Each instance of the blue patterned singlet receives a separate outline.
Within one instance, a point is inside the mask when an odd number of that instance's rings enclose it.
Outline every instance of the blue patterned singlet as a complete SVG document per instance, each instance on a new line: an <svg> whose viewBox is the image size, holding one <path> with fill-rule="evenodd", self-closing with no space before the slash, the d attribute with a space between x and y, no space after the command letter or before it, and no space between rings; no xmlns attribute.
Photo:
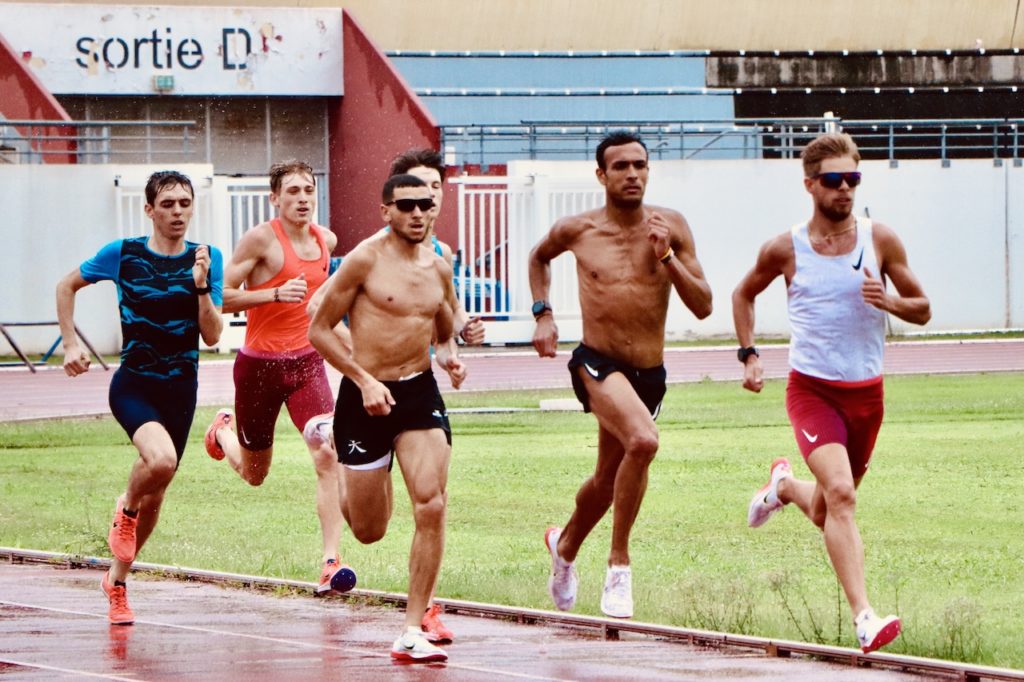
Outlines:
<svg viewBox="0 0 1024 682"><path fill-rule="evenodd" d="M101 248L99 252L80 266L81 277L92 284L109 278L117 286L123 341L120 366L142 376L176 378L193 377L197 375L199 331L198 316L199 304L192 273L197 243L185 241L186 249L180 255L166 256L154 252L147 247L149 236L114 241ZM219 249L210 246L210 270L207 278L214 306L222 305L223 259Z"/></svg>

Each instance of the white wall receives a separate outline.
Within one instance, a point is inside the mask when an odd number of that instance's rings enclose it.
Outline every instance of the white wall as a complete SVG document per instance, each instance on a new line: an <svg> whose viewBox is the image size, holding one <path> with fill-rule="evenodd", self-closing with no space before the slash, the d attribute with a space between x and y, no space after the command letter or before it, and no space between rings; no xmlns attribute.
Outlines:
<svg viewBox="0 0 1024 682"><path fill-rule="evenodd" d="M944 169L938 160L902 161L893 169L887 161L863 161L864 181L857 193L856 213L869 212L872 218L894 228L907 248L910 264L932 301L933 319L925 329L936 331L1024 327L1024 169L1010 165L996 167L991 160L957 160ZM758 249L766 240L811 215L810 198L803 187L799 160L717 161L653 161L646 201L682 211L694 233L698 255L714 294L714 311L708 319L697 322L675 297L669 311L668 338L732 336L731 290L754 262ZM780 278L760 296L756 307L758 334L788 336L784 287ZM544 174L591 179L596 186L593 161L559 162L522 162L510 164L509 175ZM894 333L922 329L892 318Z"/></svg>
<svg viewBox="0 0 1024 682"><path fill-rule="evenodd" d="M55 288L57 281L96 253L101 246L119 237L116 177L120 177L122 186L143 187L148 174L160 168L145 166L27 164L23 165L0 165L0 202L5 214L0 222L0 271L3 275L4 295L0 297L0 322L56 321ZM114 353L120 350L120 326L116 290L110 281L81 289L76 298L75 320L79 328L100 352ZM11 328L12 336L26 353L43 353L60 334L56 327ZM181 165L174 168L190 176L200 200L212 174L212 165ZM0 338L0 354L14 354L5 341ZM150 224L124 226L136 230L151 230ZM197 230L190 230L189 238L195 240ZM197 199L197 210L204 210ZM202 222L194 220L197 229Z"/></svg>
<svg viewBox="0 0 1024 682"><path fill-rule="evenodd" d="M894 228L906 244L911 264L932 301L933 319L925 330L1024 328L1024 168L981 160L957 160L944 169L938 161L902 161L896 169L880 161L863 161L864 183L858 191L857 208ZM0 301L0 322L56 320L54 289L56 282L110 240L118 238L115 176L122 177L122 185L140 186L154 167L85 165L0 165L0 201L5 213L0 224L0 267L5 285ZM698 252L714 294L714 313L698 323L675 298L667 321L669 338L704 336L732 337L730 291L753 262L759 247L767 239L810 215L810 199L803 189L798 160L770 161L654 161L647 200L681 210L693 228ZM117 352L121 343L114 285L104 282L78 293L76 319L82 331L102 352ZM189 237L225 248L231 229L204 206L212 166L177 166L194 180L199 212ZM788 335L783 285L777 280L757 301L757 330L760 335ZM510 165L510 175L541 174L581 178L597 187L592 161L570 162L517 162ZM13 335L26 352L44 352L57 336L57 328L17 328ZM895 321L894 332L919 329ZM0 354L10 353L1 340Z"/></svg>

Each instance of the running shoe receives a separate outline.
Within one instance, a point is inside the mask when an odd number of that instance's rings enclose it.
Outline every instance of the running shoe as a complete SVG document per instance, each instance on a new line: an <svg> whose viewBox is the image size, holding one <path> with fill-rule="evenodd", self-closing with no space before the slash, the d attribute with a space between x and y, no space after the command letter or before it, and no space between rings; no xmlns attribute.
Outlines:
<svg viewBox="0 0 1024 682"><path fill-rule="evenodd" d="M333 427L334 413L327 413L310 418L303 429L302 435L305 442L312 447L318 447L331 442L331 438Z"/></svg>
<svg viewBox="0 0 1024 682"><path fill-rule="evenodd" d="M631 586L631 570L629 566L610 566L607 571L606 578L600 605L603 613L608 616L616 618L631 618L633 614L633 602Z"/></svg>
<svg viewBox="0 0 1024 682"><path fill-rule="evenodd" d="M870 653L892 642L901 633L901 621L896 615L890 615L884 618L877 616L872 609L865 609L854 621L859 645L864 653Z"/></svg>
<svg viewBox="0 0 1024 682"><path fill-rule="evenodd" d="M233 410L226 408L218 411L207 430L204 437L204 442L205 448L210 457L217 461L222 460L225 456L224 451L217 440L216 435L221 428L229 426L232 422L233 418Z"/></svg>
<svg viewBox="0 0 1024 682"><path fill-rule="evenodd" d="M426 662L447 662L448 656L446 652L428 641L423 633L412 627L408 627L405 633L398 638L394 643L391 650L391 657L397 661L421 663Z"/></svg>
<svg viewBox="0 0 1024 682"><path fill-rule="evenodd" d="M439 617L442 612L442 608L435 602L426 612L421 622L421 629L429 642L437 644L451 644L454 640L454 633L442 623Z"/></svg>
<svg viewBox="0 0 1024 682"><path fill-rule="evenodd" d="M137 546L136 535L137 518L128 517L124 512L125 495L121 495L117 500L116 507L111 527L108 533L108 544L114 557L123 562L130 563L134 560Z"/></svg>
<svg viewBox="0 0 1024 682"><path fill-rule="evenodd" d="M578 584L578 576L573 562L566 562L558 555L557 546L563 528L549 527L545 534L545 544L551 556L552 568L548 583L548 591L558 609L564 611L572 609L575 603Z"/></svg>
<svg viewBox="0 0 1024 682"><path fill-rule="evenodd" d="M333 591L341 593L350 591L356 584L357 580L355 572L348 565L342 564L338 556L325 561L321 574L319 584L316 590L317 595Z"/></svg>
<svg viewBox="0 0 1024 682"><path fill-rule="evenodd" d="M778 496L778 486L780 481L793 475L788 459L783 456L774 460L771 465L769 482L756 492L750 503L748 510L748 525L752 528L761 527L776 512L785 506Z"/></svg>
<svg viewBox="0 0 1024 682"><path fill-rule="evenodd" d="M126 586L123 584L116 584L112 585L109 581L109 572L105 572L101 581L101 588L108 598L109 604L108 618L111 624L118 625L131 625L134 621L134 615L128 603L126 591Z"/></svg>

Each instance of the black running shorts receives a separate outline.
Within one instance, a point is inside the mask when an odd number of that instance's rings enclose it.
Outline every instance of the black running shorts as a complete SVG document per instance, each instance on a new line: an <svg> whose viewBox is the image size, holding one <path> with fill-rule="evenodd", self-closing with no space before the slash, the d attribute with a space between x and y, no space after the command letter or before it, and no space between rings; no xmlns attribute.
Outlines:
<svg viewBox="0 0 1024 682"><path fill-rule="evenodd" d="M638 369L607 356L581 343L574 351L568 365L575 394L584 407L585 412L590 412L589 397L580 374L580 367L598 381L603 381L610 373L619 372L625 376L654 419L658 416L666 390L667 373L663 364L650 368Z"/></svg>
<svg viewBox="0 0 1024 682"><path fill-rule="evenodd" d="M347 377L342 378L335 411L334 433L339 462L348 466L360 467L376 462L394 452L394 444L400 434L406 431L440 429L445 432L447 443L451 444L451 431L446 408L432 373L429 369L408 380L382 382L389 390L395 402L387 416L370 416L364 408L361 390Z"/></svg>

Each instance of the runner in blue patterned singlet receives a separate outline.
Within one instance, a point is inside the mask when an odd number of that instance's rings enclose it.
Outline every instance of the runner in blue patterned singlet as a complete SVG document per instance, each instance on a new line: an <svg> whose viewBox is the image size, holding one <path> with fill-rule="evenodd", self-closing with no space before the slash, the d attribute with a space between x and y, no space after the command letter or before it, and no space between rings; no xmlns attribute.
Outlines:
<svg viewBox="0 0 1024 682"><path fill-rule="evenodd" d="M112 624L129 625L135 620L127 601L125 581L135 557L155 527L166 489L174 477L185 447L196 404L199 337L210 346L218 342L221 333L222 257L217 248L185 241L185 233L193 213L193 189L188 177L171 170L153 174L146 185L146 212L153 222L153 235L110 242L57 284L57 311L65 352L64 369L69 376L76 376L89 370L90 361L76 337L73 318L75 298L79 289L104 280L114 281L118 294L123 341L120 366L110 382L109 399L112 412L138 450L139 458L134 464L125 493L118 499L108 541L114 558L101 583L109 601L108 617Z"/></svg>

